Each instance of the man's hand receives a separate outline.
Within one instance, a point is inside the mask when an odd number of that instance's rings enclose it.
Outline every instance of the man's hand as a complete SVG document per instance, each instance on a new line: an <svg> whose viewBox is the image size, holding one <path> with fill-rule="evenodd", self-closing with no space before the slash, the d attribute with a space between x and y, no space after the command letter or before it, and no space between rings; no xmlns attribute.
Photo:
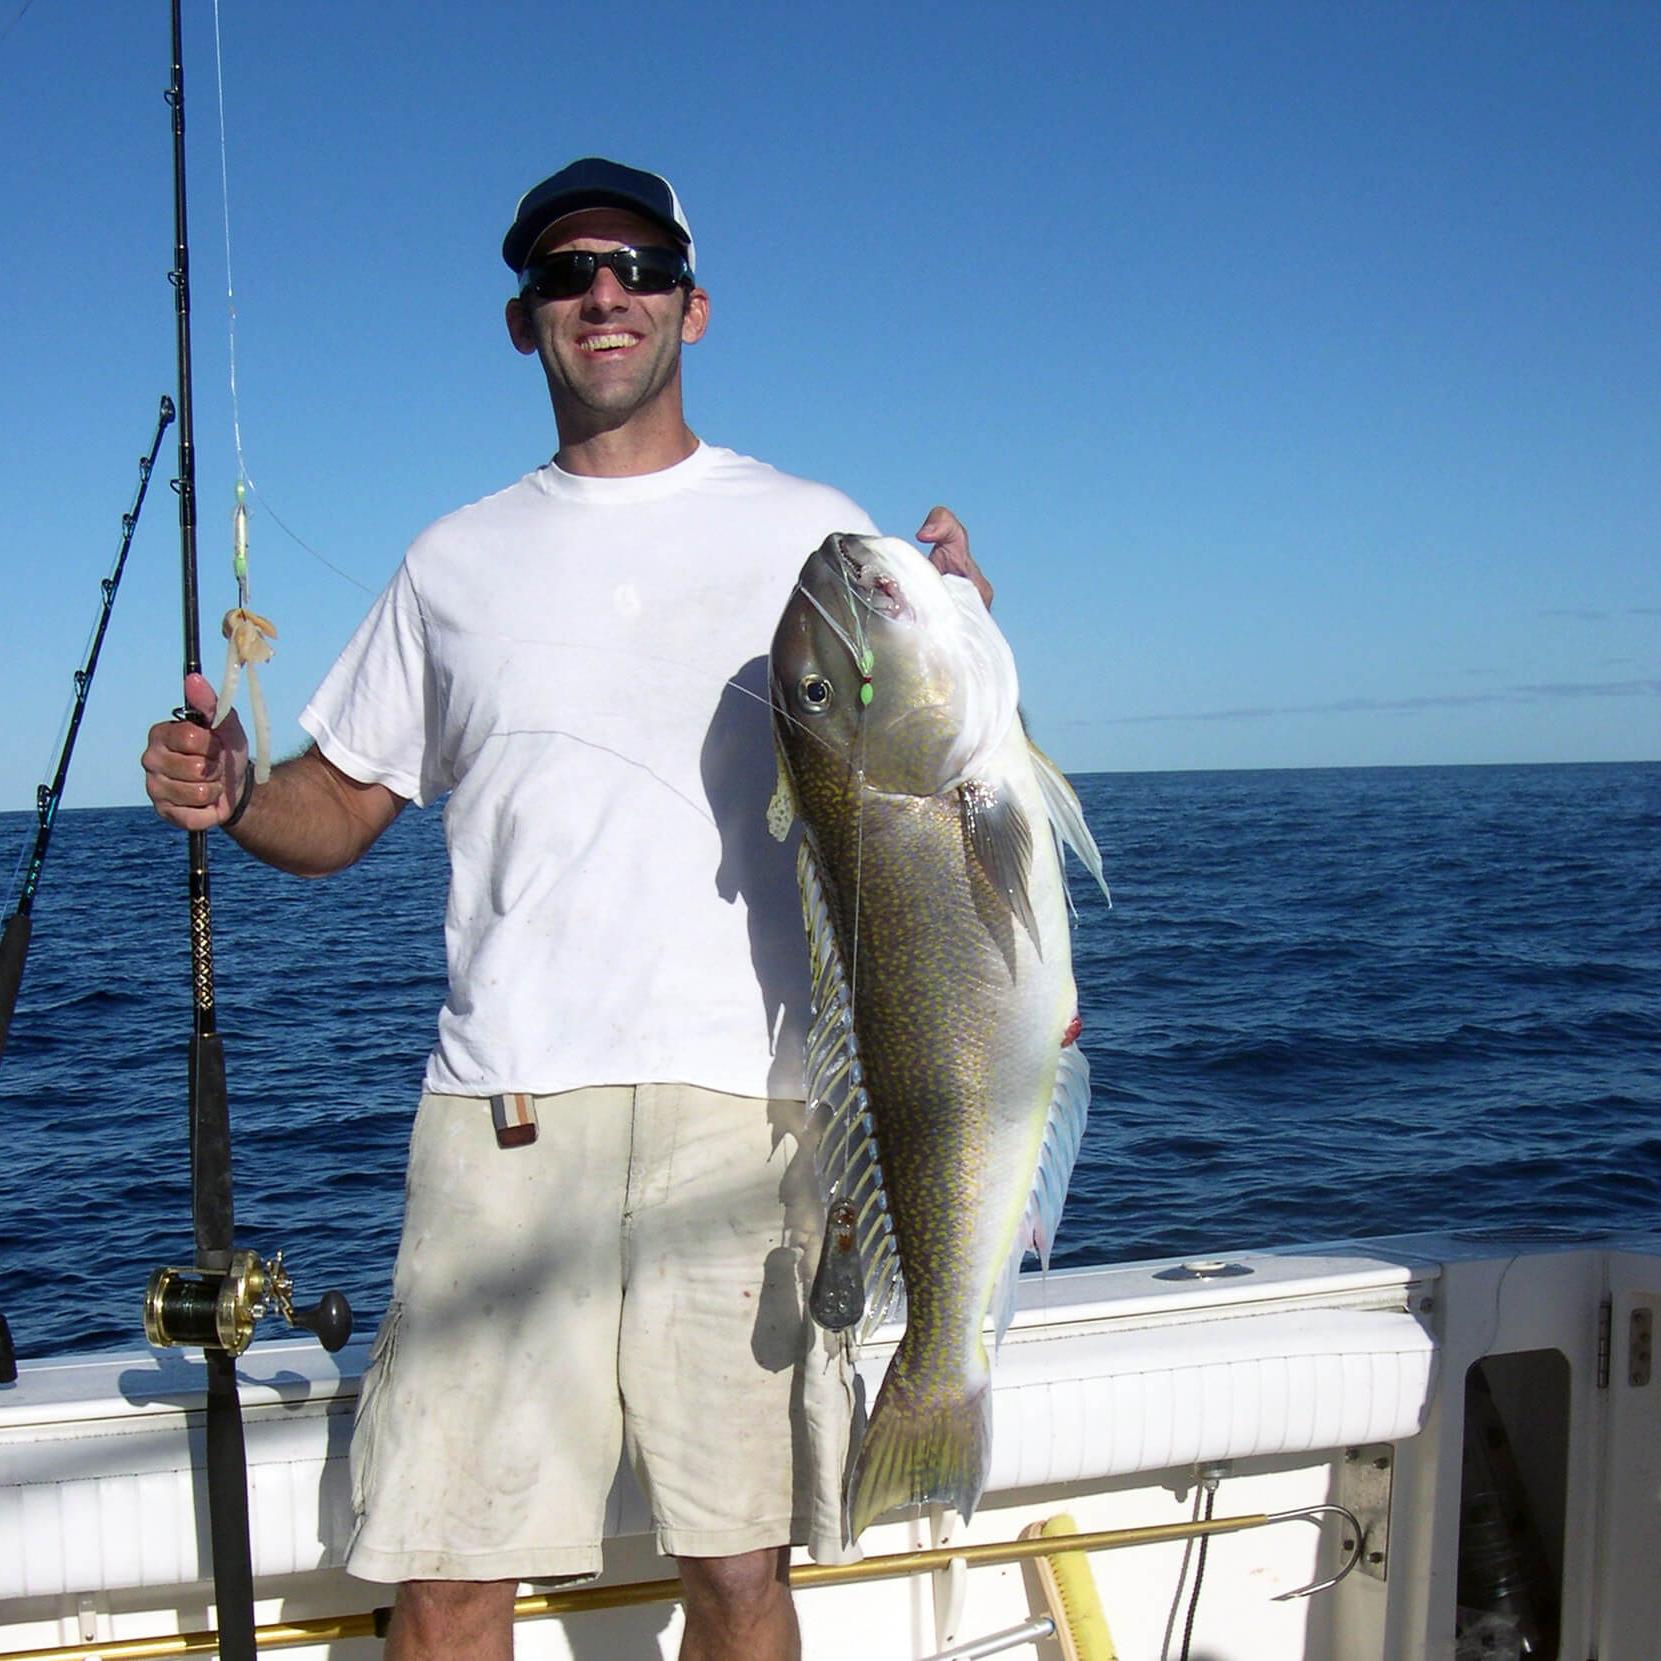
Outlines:
<svg viewBox="0 0 1661 1661"><path fill-rule="evenodd" d="M930 560L942 573L962 575L972 582L989 610L992 602L993 590L970 553L968 532L953 512L943 506L938 505L932 508L916 534L917 540L931 545Z"/></svg>
<svg viewBox="0 0 1661 1661"><path fill-rule="evenodd" d="M148 795L159 817L188 831L206 830L224 822L235 811L249 765L248 740L234 710L217 730L185 720L170 720L153 725L141 758ZM184 695L188 707L201 713L211 723L218 708L214 687L199 673L185 678Z"/></svg>

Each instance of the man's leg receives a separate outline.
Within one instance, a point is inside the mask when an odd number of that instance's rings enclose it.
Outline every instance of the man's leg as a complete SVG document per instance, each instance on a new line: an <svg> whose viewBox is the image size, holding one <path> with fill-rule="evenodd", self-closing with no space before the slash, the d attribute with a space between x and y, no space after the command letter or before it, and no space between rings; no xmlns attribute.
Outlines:
<svg viewBox="0 0 1661 1661"><path fill-rule="evenodd" d="M727 1557L701 1558L682 1556L676 1560L685 1590L685 1625L679 1661L799 1661L801 1651L799 1630L787 1578L788 1550L780 1546Z"/></svg>
<svg viewBox="0 0 1661 1661"><path fill-rule="evenodd" d="M512 1661L512 1610L517 1583L510 1581L474 1582L461 1581L416 1581L399 1585L385 1649L385 1661Z"/></svg>

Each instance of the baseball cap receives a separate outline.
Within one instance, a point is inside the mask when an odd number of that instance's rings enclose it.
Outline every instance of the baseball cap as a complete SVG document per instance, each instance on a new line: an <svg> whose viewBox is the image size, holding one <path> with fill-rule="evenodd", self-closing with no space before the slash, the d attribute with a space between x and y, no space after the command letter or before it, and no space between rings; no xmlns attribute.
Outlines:
<svg viewBox="0 0 1661 1661"><path fill-rule="evenodd" d="M516 275L524 270L536 241L558 219L586 208L611 207L631 211L661 226L683 250L689 265L695 268L695 251L688 222L673 187L661 176L598 157L576 160L528 191L521 199L502 246L502 257Z"/></svg>

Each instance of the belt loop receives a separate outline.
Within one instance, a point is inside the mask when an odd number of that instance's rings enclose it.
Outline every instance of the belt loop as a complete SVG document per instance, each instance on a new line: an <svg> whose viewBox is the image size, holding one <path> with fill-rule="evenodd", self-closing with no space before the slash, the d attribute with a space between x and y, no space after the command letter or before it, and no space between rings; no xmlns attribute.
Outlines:
<svg viewBox="0 0 1661 1661"><path fill-rule="evenodd" d="M530 1145L537 1140L538 1128L534 1096L527 1093L507 1093L490 1097L497 1146L506 1149Z"/></svg>

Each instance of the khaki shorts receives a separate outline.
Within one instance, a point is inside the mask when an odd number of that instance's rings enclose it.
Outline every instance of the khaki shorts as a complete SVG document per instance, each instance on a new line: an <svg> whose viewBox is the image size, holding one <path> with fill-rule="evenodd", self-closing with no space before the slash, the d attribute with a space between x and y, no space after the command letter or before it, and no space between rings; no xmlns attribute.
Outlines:
<svg viewBox="0 0 1661 1661"><path fill-rule="evenodd" d="M659 1548L668 1555L721 1556L793 1542L828 1560L842 1556L840 1495L852 1402L852 1376L839 1347L806 1316L806 1292L816 1265L819 1204L809 1153L800 1145L802 1103L731 1097L685 1085L592 1088L536 1099L538 1139L527 1147L499 1148L488 1100L426 1094L415 1118L393 1297L363 1382L350 1454L357 1521L346 1559L349 1572L370 1581L548 1579L599 1572L606 1501L625 1449L649 1504Z"/></svg>

